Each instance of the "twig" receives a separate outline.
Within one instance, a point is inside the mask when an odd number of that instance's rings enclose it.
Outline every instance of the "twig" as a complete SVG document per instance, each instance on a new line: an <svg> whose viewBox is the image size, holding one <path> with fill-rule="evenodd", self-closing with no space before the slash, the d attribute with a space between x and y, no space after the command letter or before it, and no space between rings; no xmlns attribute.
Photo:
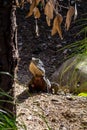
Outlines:
<svg viewBox="0 0 87 130"><path fill-rule="evenodd" d="M58 6L62 8L69 9L69 7L65 7L65 6L59 4Z"/></svg>

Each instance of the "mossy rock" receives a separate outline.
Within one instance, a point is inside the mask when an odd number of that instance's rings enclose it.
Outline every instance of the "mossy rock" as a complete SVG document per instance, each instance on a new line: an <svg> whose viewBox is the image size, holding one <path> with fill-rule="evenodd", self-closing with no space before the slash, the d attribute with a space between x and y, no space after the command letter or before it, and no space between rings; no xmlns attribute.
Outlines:
<svg viewBox="0 0 87 130"><path fill-rule="evenodd" d="M63 87L68 86L69 86L69 88L70 92L74 93L87 92L87 55L79 55L75 56L69 59L62 64L58 69L58 70L55 71L51 77L51 81L56 82L59 84L61 85L59 86L65 86Z"/></svg>

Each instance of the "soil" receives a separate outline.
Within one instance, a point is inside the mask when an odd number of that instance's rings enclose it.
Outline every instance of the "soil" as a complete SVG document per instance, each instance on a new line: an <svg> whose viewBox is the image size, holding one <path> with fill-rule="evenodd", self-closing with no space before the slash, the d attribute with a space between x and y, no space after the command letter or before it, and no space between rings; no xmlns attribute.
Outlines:
<svg viewBox="0 0 87 130"><path fill-rule="evenodd" d="M87 97L83 97L73 96L69 94L65 95L63 93L58 95L49 94L45 93L32 94L28 93L27 89L23 86L19 85L16 85L17 89L17 93L16 91L17 97L17 115L19 115L18 119L17 117L18 122L22 125L19 127L19 130L25 130L23 126L24 125L25 125L27 130L87 130Z"/></svg>
<svg viewBox="0 0 87 130"><path fill-rule="evenodd" d="M67 32L64 27L64 21L62 25L63 36L63 40L61 40L57 33L55 36L51 37L51 28L53 27L48 27L45 20L45 16L42 14L41 18L38 21L39 28L39 32L40 36L38 37L36 36L35 31L35 20L32 16L27 19L25 17L28 11L27 5L24 6L26 7L17 10L17 14L18 36L18 41L19 57L19 61L17 77L18 81L16 84L16 93L17 111L17 115L20 115L17 120L22 124L25 124L27 130L87 130L87 98L85 97L81 97L70 95L69 93L65 95L62 91L59 95L55 95L41 92L43 93L30 94L28 91L26 86L30 79L31 79L32 75L29 71L29 64L31 60L32 57L36 57L41 59L45 66L46 74L49 80L51 78L50 77L62 63L63 62L67 59L74 54L76 54L82 51L83 50L78 49L78 45L74 48L68 48L67 45L71 45L76 41L81 40L84 36L84 34L75 35L85 26L78 26L82 23L81 22L77 23L72 21L70 28L71 29ZM85 5L81 3L78 4L78 19L86 17L85 13L87 12L86 6L87 2L85 2ZM64 11L60 13L62 13L64 17L65 22L65 18L66 10ZM19 128L20 130L24 130L24 128Z"/></svg>

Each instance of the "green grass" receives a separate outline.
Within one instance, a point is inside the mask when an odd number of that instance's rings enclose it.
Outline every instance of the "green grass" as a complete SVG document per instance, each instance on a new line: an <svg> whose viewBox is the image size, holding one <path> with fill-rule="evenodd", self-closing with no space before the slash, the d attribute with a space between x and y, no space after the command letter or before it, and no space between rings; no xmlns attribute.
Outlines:
<svg viewBox="0 0 87 130"><path fill-rule="evenodd" d="M16 121L16 117L12 115L11 115L7 112L0 109L0 130L17 130Z"/></svg>

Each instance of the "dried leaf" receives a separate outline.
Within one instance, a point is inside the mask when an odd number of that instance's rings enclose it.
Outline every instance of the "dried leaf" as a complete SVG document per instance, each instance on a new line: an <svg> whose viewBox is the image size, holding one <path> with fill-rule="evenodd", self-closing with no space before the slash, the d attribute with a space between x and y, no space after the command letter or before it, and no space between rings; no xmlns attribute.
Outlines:
<svg viewBox="0 0 87 130"><path fill-rule="evenodd" d="M56 34L57 32L56 26L56 22L54 18L53 25L51 33L52 36Z"/></svg>
<svg viewBox="0 0 87 130"><path fill-rule="evenodd" d="M52 36L56 34L58 32L59 35L61 39L63 39L62 34L61 28L61 24L63 20L63 16L62 18L61 14L58 14L55 18L53 22L53 26L51 34Z"/></svg>
<svg viewBox="0 0 87 130"><path fill-rule="evenodd" d="M34 0L36 1L36 5L38 5L41 0Z"/></svg>
<svg viewBox="0 0 87 130"><path fill-rule="evenodd" d="M69 30L72 18L72 17L75 13L75 8L72 6L71 5L67 13L66 19L65 26L68 32L68 30Z"/></svg>
<svg viewBox="0 0 87 130"><path fill-rule="evenodd" d="M40 14L39 10L35 11L34 10L39 3L41 0L29 0L27 1L32 2L30 8L30 10L26 17L26 18L30 17L33 13L33 10L35 14L34 16L37 15L37 17L41 17L39 16Z"/></svg>
<svg viewBox="0 0 87 130"><path fill-rule="evenodd" d="M37 23L37 19L35 20L36 26L36 30L35 28L36 36L39 36L39 28Z"/></svg>
<svg viewBox="0 0 87 130"><path fill-rule="evenodd" d="M77 10L77 6L75 2L75 11L74 20L76 20L78 14Z"/></svg>
<svg viewBox="0 0 87 130"><path fill-rule="evenodd" d="M36 1L34 0L33 0L31 6L30 5L30 10L26 17L26 18L30 17L33 13L33 11L36 5Z"/></svg>
<svg viewBox="0 0 87 130"><path fill-rule="evenodd" d="M38 8L36 6L33 11L34 11L34 17L36 18L40 18L40 12Z"/></svg>
<svg viewBox="0 0 87 130"><path fill-rule="evenodd" d="M20 6L23 7L24 7L24 0L21 0Z"/></svg>
<svg viewBox="0 0 87 130"><path fill-rule="evenodd" d="M53 19L53 5L51 1L52 0L49 0L46 5L44 10L44 14L50 18L48 19Z"/></svg>
<svg viewBox="0 0 87 130"><path fill-rule="evenodd" d="M47 15L46 17L47 25L50 26L51 26L50 21L50 19Z"/></svg>
<svg viewBox="0 0 87 130"><path fill-rule="evenodd" d="M27 0L28 3L32 4L33 0Z"/></svg>
<svg viewBox="0 0 87 130"><path fill-rule="evenodd" d="M22 7L23 9L25 1L26 0L21 0L19 3L19 0L16 0L16 6L18 7Z"/></svg>
<svg viewBox="0 0 87 130"><path fill-rule="evenodd" d="M14 1L16 2L16 6L19 7L19 5L20 5L18 0Z"/></svg>

